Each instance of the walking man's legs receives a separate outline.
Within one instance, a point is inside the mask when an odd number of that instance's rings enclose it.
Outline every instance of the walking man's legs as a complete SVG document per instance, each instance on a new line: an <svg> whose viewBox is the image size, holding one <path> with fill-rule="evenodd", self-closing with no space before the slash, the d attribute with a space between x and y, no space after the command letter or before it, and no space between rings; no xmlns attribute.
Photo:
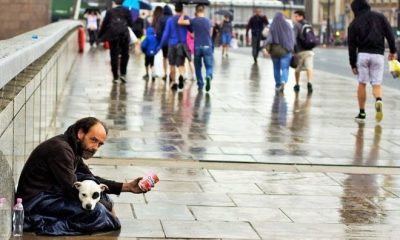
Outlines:
<svg viewBox="0 0 400 240"><path fill-rule="evenodd" d="M203 59L206 70L206 91L210 91L211 87L211 81L213 77L213 53L211 48L203 48L202 52L203 54Z"/></svg>
<svg viewBox="0 0 400 240"><path fill-rule="evenodd" d="M197 48L195 49L194 60L195 70L196 74L197 84L199 89L202 89L204 85L202 73L202 64L201 60L202 60L201 52L201 48Z"/></svg>
<svg viewBox="0 0 400 240"><path fill-rule="evenodd" d="M257 59L259 54L260 48L261 35L259 34L253 34L252 37L252 52L253 58L255 63L257 63Z"/></svg>
<svg viewBox="0 0 400 240"><path fill-rule="evenodd" d="M129 59L129 38L124 38L119 40L120 42L119 41L121 51L120 54L121 54L120 65L120 74L121 74L120 78L123 83L127 82L126 81L127 67Z"/></svg>
<svg viewBox="0 0 400 240"><path fill-rule="evenodd" d="M118 40L114 40L109 42L110 46L110 52L111 64L111 68L113 76L113 80L114 82L118 80L119 77L118 72L119 54L119 47Z"/></svg>

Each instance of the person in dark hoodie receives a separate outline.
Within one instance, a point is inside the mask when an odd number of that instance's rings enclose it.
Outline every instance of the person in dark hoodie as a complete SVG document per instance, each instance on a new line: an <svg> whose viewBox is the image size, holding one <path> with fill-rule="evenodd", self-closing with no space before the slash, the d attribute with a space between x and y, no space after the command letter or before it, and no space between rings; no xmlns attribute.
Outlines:
<svg viewBox="0 0 400 240"><path fill-rule="evenodd" d="M390 51L388 59L392 60L396 58L396 54L395 39L390 24L383 14L371 10L370 6L366 0L354 0L351 4L352 11L354 12L355 17L348 29L348 39L349 59L353 74L358 76L359 85L358 86L358 100L360 112L354 119L358 122L364 122L366 115L365 111L366 95L366 84L371 83L373 90L373 95L375 98L376 121L380 122L383 117L382 89L381 85L383 80L384 64L385 38L387 39Z"/></svg>
<svg viewBox="0 0 400 240"><path fill-rule="evenodd" d="M146 75L143 76L144 81L149 79L149 73L151 69L152 81L156 80L155 79L155 75L153 73L152 69L154 65L154 60L158 44L158 41L154 32L154 28L151 27L147 28L146 36L144 40L141 44L141 47L142 51L145 55L145 59Z"/></svg>
<svg viewBox="0 0 400 240"><path fill-rule="evenodd" d="M109 41L110 45L110 50L111 66L113 77L113 82L117 83L119 78L122 83L126 83L126 79L127 67L129 59L129 49L130 37L128 27L134 28L133 27L131 12L126 8L121 6L123 0L113 0L117 6L107 11L106 15L102 23L98 36L100 39Z"/></svg>
<svg viewBox="0 0 400 240"><path fill-rule="evenodd" d="M164 32L167 20L172 16L173 16L173 13L171 9L168 5L165 5L163 9L163 15L159 17L157 25L158 25L158 28L156 30L156 35L158 42L161 42L163 33ZM163 64L164 76L161 78L166 81L167 80L168 72L168 45L166 45L162 47L163 60Z"/></svg>
<svg viewBox="0 0 400 240"><path fill-rule="evenodd" d="M65 133L51 138L37 146L32 152L25 164L20 176L16 196L23 199L25 211L25 230L47 235L77 235L91 233L97 231L107 231L120 229L120 225L115 213L112 202L107 194L118 194L122 192L143 193L137 183L142 179L138 178L128 183L117 182L94 176L83 160L91 158L95 153L106 141L108 130L104 123L93 117L88 117L79 120L68 128ZM74 186L74 182L89 179L108 186L107 190L101 196L99 202L92 211L84 210L78 197L78 191ZM84 176L84 179L79 179L79 176Z"/></svg>

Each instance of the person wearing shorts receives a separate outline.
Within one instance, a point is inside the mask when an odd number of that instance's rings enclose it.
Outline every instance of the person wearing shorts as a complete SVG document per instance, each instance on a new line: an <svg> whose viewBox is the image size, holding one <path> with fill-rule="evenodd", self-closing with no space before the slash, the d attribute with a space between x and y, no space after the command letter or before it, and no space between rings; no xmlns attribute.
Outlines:
<svg viewBox="0 0 400 240"><path fill-rule="evenodd" d="M221 43L223 48L222 52L222 56L225 57L229 56L228 55L228 52L230 47L230 43L232 38L233 28L231 18L228 16L224 16L224 19L221 25Z"/></svg>
<svg viewBox="0 0 400 240"><path fill-rule="evenodd" d="M296 23L294 26L294 35L296 36L296 40L295 51L298 58L298 65L295 71L295 79L296 83L294 87L294 90L296 93L300 91L300 84L299 86L300 78L300 74L303 70L307 72L307 90L310 95L313 91L313 87L311 82L313 77L313 71L314 51L306 49L302 46L298 40L302 32L303 26L308 23L305 19L305 12L302 10L296 10L294 16Z"/></svg>
<svg viewBox="0 0 400 240"><path fill-rule="evenodd" d="M354 0L351 5L355 17L348 29L348 44L350 65L352 69L353 74L357 76L359 83L357 93L358 95L359 113L354 119L358 122L364 122L366 115L365 109L366 101L366 84L372 84L372 92L375 99L376 121L379 122L383 119L383 113L382 90L381 85L383 80L384 66L384 58L385 44L384 39L387 39L390 51L388 59L393 61L396 57L395 39L390 25L386 17L382 14L371 10L370 6L366 0Z"/></svg>
<svg viewBox="0 0 400 240"><path fill-rule="evenodd" d="M186 36L189 29L185 26L178 25L178 21L179 17L183 14L183 7L182 3L176 3L175 6L176 15L168 18L165 29L163 33L161 41L157 48L157 52L164 46L168 45L168 59L170 67L170 77L171 89L174 91L184 88L184 78L183 76L185 72L185 60L186 58L190 59L190 55L188 51L186 40ZM178 83L176 83L176 69L177 67L179 72Z"/></svg>

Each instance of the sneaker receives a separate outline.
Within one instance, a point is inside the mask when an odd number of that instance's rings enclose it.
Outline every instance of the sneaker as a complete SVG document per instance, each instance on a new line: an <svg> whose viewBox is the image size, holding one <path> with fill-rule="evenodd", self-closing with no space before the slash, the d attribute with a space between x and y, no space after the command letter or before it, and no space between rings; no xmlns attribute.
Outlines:
<svg viewBox="0 0 400 240"><path fill-rule="evenodd" d="M381 100L377 100L379 101L376 101L375 105L376 113L376 121L379 122L383 119L383 102Z"/></svg>
<svg viewBox="0 0 400 240"><path fill-rule="evenodd" d="M285 84L284 83L280 86L280 90L279 90L282 94L284 92Z"/></svg>
<svg viewBox="0 0 400 240"><path fill-rule="evenodd" d="M277 85L279 86L275 86L275 91L277 92L281 90L281 85Z"/></svg>
<svg viewBox="0 0 400 240"><path fill-rule="evenodd" d="M148 80L149 79L149 75L147 74L146 74L142 77L144 80Z"/></svg>
<svg viewBox="0 0 400 240"><path fill-rule="evenodd" d="M152 76L152 81L155 81L156 79L156 77L154 76Z"/></svg>
<svg viewBox="0 0 400 240"><path fill-rule="evenodd" d="M171 86L171 90L173 91L177 91L178 89L178 84L177 83L173 83Z"/></svg>
<svg viewBox="0 0 400 240"><path fill-rule="evenodd" d="M355 117L355 121L359 123L364 123L366 117L366 113L360 113Z"/></svg>
<svg viewBox="0 0 400 240"><path fill-rule="evenodd" d="M121 74L120 79L122 83L126 83L127 82L126 79L126 75L122 75Z"/></svg>
<svg viewBox="0 0 400 240"><path fill-rule="evenodd" d="M210 91L211 87L211 78L210 77L206 77L206 87L205 88L207 92Z"/></svg>
<svg viewBox="0 0 400 240"><path fill-rule="evenodd" d="M113 83L118 83L118 78L114 78L113 81Z"/></svg>
<svg viewBox="0 0 400 240"><path fill-rule="evenodd" d="M162 80L166 81L167 79L167 75L164 75L162 78Z"/></svg>
<svg viewBox="0 0 400 240"><path fill-rule="evenodd" d="M183 89L184 85L184 79L182 75L180 75L179 78L179 89Z"/></svg>
<svg viewBox="0 0 400 240"><path fill-rule="evenodd" d="M311 83L309 82L308 81L307 86L308 92L311 93L313 92L313 88Z"/></svg>
<svg viewBox="0 0 400 240"><path fill-rule="evenodd" d="M294 91L297 92L301 91L300 90L300 87L297 83L294 87Z"/></svg>

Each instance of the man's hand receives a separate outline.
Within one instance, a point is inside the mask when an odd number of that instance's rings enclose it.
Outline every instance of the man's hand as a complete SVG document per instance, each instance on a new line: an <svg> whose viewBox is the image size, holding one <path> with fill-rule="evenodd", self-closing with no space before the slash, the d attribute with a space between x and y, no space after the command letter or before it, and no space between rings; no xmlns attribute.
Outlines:
<svg viewBox="0 0 400 240"><path fill-rule="evenodd" d="M122 192L141 193L145 193L146 191L141 190L138 184L142 177L140 177L128 183L123 183L122 190Z"/></svg>
<svg viewBox="0 0 400 240"><path fill-rule="evenodd" d="M358 74L358 69L356 68L352 68L352 71L354 75L358 75L359 73Z"/></svg>
<svg viewBox="0 0 400 240"><path fill-rule="evenodd" d="M388 58L389 61L397 59L396 58L396 53L389 53Z"/></svg>

